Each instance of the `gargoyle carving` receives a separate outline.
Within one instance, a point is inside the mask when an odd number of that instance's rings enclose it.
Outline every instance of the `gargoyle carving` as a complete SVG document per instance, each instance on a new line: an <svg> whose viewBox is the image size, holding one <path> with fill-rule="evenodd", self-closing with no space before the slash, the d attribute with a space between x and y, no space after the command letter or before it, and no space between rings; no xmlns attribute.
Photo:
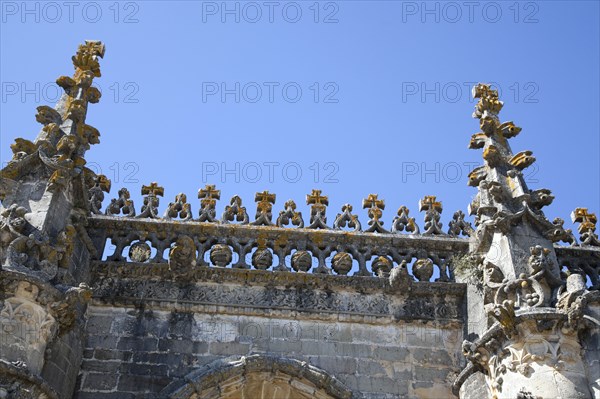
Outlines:
<svg viewBox="0 0 600 399"><path fill-rule="evenodd" d="M401 290L406 288L409 284L413 282L413 278L409 275L408 270L407 263L404 259L400 264L392 269L389 276L389 283L392 289L397 290Z"/></svg>
<svg viewBox="0 0 600 399"><path fill-rule="evenodd" d="M512 138L516 136L521 132L522 128L519 127L515 125L512 121L502 123L499 127L500 131L501 131L504 138Z"/></svg>
<svg viewBox="0 0 600 399"><path fill-rule="evenodd" d="M564 229L564 220L560 218L555 218L552 223L555 227L545 233L545 237L549 239L553 242L557 242L562 241L568 243L572 246L577 245L575 237L571 229Z"/></svg>
<svg viewBox="0 0 600 399"><path fill-rule="evenodd" d="M92 298L92 291L88 285L84 283L80 283L77 287L69 287L64 294L64 298L62 301L56 302L51 305L51 309L56 316L62 331L70 329L74 324L77 317L77 306L86 304Z"/></svg>
<svg viewBox="0 0 600 399"><path fill-rule="evenodd" d="M532 190L530 193L531 197L530 196L529 204L531 208L539 211L542 208L551 204L555 198L552 194L550 190L546 189L540 189L536 190Z"/></svg>
<svg viewBox="0 0 600 399"><path fill-rule="evenodd" d="M469 173L468 178L468 184L469 186L478 187L481 181L483 181L487 176L487 171L485 166L481 166L474 169Z"/></svg>
<svg viewBox="0 0 600 399"><path fill-rule="evenodd" d="M479 149L484 148L486 142L487 136L483 133L477 133L472 135L469 146L470 149Z"/></svg>
<svg viewBox="0 0 600 399"><path fill-rule="evenodd" d="M512 157L509 162L512 166L519 170L522 170L528 167L536 161L536 158L532 156L532 151L522 151Z"/></svg>

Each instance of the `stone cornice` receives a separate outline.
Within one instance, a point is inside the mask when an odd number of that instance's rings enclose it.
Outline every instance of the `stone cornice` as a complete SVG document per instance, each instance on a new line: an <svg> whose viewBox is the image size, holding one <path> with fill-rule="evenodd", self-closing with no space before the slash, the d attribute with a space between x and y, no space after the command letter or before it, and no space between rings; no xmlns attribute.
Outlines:
<svg viewBox="0 0 600 399"><path fill-rule="evenodd" d="M167 264L139 264L95 261L92 266L92 273L95 305L107 304L125 306L138 306L143 303L154 308L214 311L237 314L292 312L312 318L346 315L347 318L382 317L391 320L412 320L456 322L462 318L463 298L466 292L465 284L449 283L412 282L400 288L391 286L388 279L375 277L356 277L238 269L198 267L183 281L168 278Z"/></svg>

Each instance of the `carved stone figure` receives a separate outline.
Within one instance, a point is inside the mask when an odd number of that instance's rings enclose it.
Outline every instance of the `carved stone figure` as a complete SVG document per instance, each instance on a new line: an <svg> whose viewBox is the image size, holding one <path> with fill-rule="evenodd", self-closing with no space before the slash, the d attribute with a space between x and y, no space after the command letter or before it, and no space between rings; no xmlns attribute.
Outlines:
<svg viewBox="0 0 600 399"><path fill-rule="evenodd" d="M196 266L196 247L192 238L186 235L181 235L177 240L169 252L169 269L176 277L185 277L190 269Z"/></svg>

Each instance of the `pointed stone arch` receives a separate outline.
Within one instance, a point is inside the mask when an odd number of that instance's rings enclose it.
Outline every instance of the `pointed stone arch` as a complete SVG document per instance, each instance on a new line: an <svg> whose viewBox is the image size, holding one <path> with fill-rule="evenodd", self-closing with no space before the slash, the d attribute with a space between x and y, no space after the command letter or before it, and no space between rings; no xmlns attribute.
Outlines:
<svg viewBox="0 0 600 399"><path fill-rule="evenodd" d="M182 380L173 382L162 391L160 397L172 399L283 399L347 399L359 397L338 380L323 370L300 360L269 355L252 355L245 357L233 357L217 360L190 373Z"/></svg>

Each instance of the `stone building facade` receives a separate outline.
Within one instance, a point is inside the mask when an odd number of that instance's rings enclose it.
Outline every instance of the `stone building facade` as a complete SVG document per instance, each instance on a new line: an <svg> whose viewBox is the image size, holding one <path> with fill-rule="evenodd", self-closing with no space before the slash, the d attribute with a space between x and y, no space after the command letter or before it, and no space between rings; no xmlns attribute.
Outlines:
<svg viewBox="0 0 600 399"><path fill-rule="evenodd" d="M221 192L211 184L199 190L198 212L182 193L160 210L164 190L155 182L142 187L143 205L134 204L126 188L119 190L108 203L103 198L111 191L111 181L85 167L85 152L99 142L99 132L85 122L88 106L99 101L100 93L91 83L101 75L99 61L105 54L102 42L89 41L81 45L73 59L75 74L56 80L65 93L55 108L40 105L36 118L43 126L34 142L19 137L11 147L15 156L0 173L0 249L0 398L77 399L158 398L262 398L511 398L600 398L600 243L595 232L596 216L584 208L575 209L571 218L580 225L578 240L559 217L550 222L541 209L555 199L548 189L529 190L521 172L536 160L528 150L513 154L508 143L522 129L498 118L503 104L488 85L480 84L473 89L481 132L471 136L470 148L483 150L484 163L469 175L469 183L478 193L469 207L475 226L466 221L464 212L456 211L446 229L441 222L442 203L433 196L424 196L418 205L425 218L422 229L403 205L387 228L382 222L385 202L372 193L362 203L370 219L362 224L347 203L335 217L327 214L328 197L316 189L306 196L311 215L301 215L292 199L275 211L276 195L268 192L256 193L256 218L237 195L220 207Z"/></svg>

